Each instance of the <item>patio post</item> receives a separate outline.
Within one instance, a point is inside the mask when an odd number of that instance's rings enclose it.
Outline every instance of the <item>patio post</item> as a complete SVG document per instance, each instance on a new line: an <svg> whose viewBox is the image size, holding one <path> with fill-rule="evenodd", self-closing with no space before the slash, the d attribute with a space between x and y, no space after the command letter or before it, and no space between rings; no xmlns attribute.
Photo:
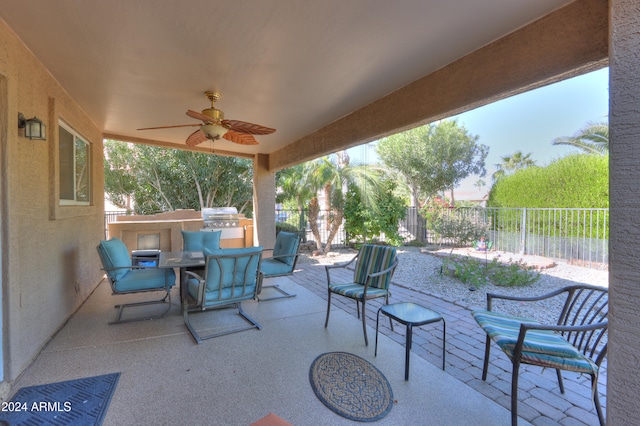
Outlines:
<svg viewBox="0 0 640 426"><path fill-rule="evenodd" d="M275 179L275 172L269 171L269 156L266 154L258 154L254 157L253 164L253 175L254 227L254 245L261 245L267 248L272 248L275 243L275 200L276 196Z"/></svg>

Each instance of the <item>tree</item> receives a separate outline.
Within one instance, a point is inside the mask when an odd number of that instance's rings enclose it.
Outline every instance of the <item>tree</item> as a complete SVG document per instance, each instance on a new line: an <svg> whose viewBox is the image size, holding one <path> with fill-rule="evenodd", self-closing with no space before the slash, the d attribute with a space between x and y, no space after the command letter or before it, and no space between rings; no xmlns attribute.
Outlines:
<svg viewBox="0 0 640 426"><path fill-rule="evenodd" d="M105 152L105 194L116 205L130 208L132 204L126 204L129 197L133 202L133 207L138 214L148 214L179 209L193 209L200 210L205 207L226 206L234 206L242 213L250 213L252 209L253 190L252 185L252 169L250 160L179 150L174 150L138 144L129 144L113 141L106 141L104 146Z"/></svg>
<svg viewBox="0 0 640 426"><path fill-rule="evenodd" d="M472 174L482 177L486 175L485 162L489 147L478 143L479 137L469 134L464 126L460 125L455 121L443 121L438 124L431 124L419 127L384 138L377 144L377 153L384 165L400 173L409 189L411 196L411 203L416 206L423 204L431 197L439 192L447 190L453 190L462 180Z"/></svg>
<svg viewBox="0 0 640 426"><path fill-rule="evenodd" d="M329 214L327 220L329 232L324 249L322 248L317 227L314 232L314 226L317 222L313 222L311 202L309 212L311 227L317 242L318 250L325 254L331 250L331 244L343 222L344 214L345 198L350 184L359 189L361 203L374 209L378 208L377 204L380 180L380 175L375 172L377 167L360 164L351 164L349 157L344 151L334 156L323 157L310 165L311 177L308 181L314 189L323 191L325 203L328 207ZM319 208L316 198L315 208Z"/></svg>
<svg viewBox="0 0 640 426"><path fill-rule="evenodd" d="M602 122L598 123L590 123L572 136L568 136L555 138L552 142L553 145L567 145L576 147L588 154L608 155L609 149L609 127L607 122Z"/></svg>
<svg viewBox="0 0 640 426"><path fill-rule="evenodd" d="M376 209L370 208L361 202L362 198L359 188L351 183L345 198L345 220L344 227L348 240L365 243L372 238L384 233L386 242L397 246L402 244L403 238L399 235L398 222L406 217L406 202L393 193L398 182L389 178L381 177L379 196Z"/></svg>
<svg viewBox="0 0 640 426"><path fill-rule="evenodd" d="M500 178L525 168L535 166L535 160L530 158L532 153L524 154L520 151L516 151L511 155L501 157L502 163L496 165L498 169L492 176L494 182Z"/></svg>

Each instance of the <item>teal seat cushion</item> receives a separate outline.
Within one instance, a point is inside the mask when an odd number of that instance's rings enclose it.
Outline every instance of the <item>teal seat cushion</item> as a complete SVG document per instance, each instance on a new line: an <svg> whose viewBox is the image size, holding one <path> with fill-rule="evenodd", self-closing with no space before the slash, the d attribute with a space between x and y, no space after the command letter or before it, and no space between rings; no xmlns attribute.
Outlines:
<svg viewBox="0 0 640 426"><path fill-rule="evenodd" d="M298 249L299 241L298 235L294 233L281 231L277 236L273 251L273 257L277 257L276 260L291 266L293 263ZM290 255L292 256L285 256Z"/></svg>
<svg viewBox="0 0 640 426"><path fill-rule="evenodd" d="M592 360L586 357L560 334L549 330L528 330L523 345L522 361L526 363L591 374L597 373L598 367ZM486 310L476 310L471 312L474 318L487 334L508 356L512 359L522 323L538 324L538 322L530 319Z"/></svg>
<svg viewBox="0 0 640 426"><path fill-rule="evenodd" d="M123 277L115 282L114 286L114 290L118 292L127 292L157 289L164 289L166 286L171 287L175 284L175 273L172 269L146 268L144 269L135 269L131 270Z"/></svg>
<svg viewBox="0 0 640 426"><path fill-rule="evenodd" d="M396 259L396 249L395 247L366 244L361 247L355 267L354 282L360 284L366 284L367 276L370 274L380 272L389 268ZM386 274L372 279L370 286L381 289L388 289L391 278L391 274Z"/></svg>
<svg viewBox="0 0 640 426"><path fill-rule="evenodd" d="M99 248L101 252L105 268L121 268L123 269L111 270L107 270L107 273L111 279L115 281L123 278L130 270L132 263L128 250L124 243L119 238L113 238L107 241L103 240L100 241Z"/></svg>
<svg viewBox="0 0 640 426"><path fill-rule="evenodd" d="M182 230L183 242L183 250L188 251L202 251L205 249L212 250L216 250L220 249L220 245L221 231L186 231Z"/></svg>
<svg viewBox="0 0 640 426"><path fill-rule="evenodd" d="M293 265L289 265L276 259L271 259L267 258L262 260L260 270L265 277L273 276L277 276L291 274L293 271Z"/></svg>
<svg viewBox="0 0 640 426"><path fill-rule="evenodd" d="M346 283L344 284L329 284L329 290L334 293L339 294L351 298L358 299L362 299L364 295L364 290L365 286L361 284L357 283ZM385 289L380 289L373 287L369 287L367 290L367 299L371 298L375 298L385 296L389 291Z"/></svg>

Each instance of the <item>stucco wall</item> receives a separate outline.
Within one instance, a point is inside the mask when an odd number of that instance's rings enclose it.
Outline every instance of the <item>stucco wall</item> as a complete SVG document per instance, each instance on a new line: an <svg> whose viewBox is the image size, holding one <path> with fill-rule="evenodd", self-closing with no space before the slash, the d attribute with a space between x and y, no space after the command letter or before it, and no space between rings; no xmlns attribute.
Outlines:
<svg viewBox="0 0 640 426"><path fill-rule="evenodd" d="M640 424L640 403L637 396L640 389L640 375L638 371L638 363L640 343L640 268L637 244L640 239L640 194L638 190L640 179L640 44L639 30L640 26L640 4L635 0L611 0L610 95L610 214L611 226L610 249L610 296L611 306L608 359L607 408L607 424L612 425L623 425Z"/></svg>
<svg viewBox="0 0 640 426"><path fill-rule="evenodd" d="M1 128L5 166L1 172L5 185L2 199L5 225L3 229L3 330L4 380L10 381L16 378L53 334L77 308L101 280L99 263L95 247L103 232L103 203L102 136L99 130L48 72L22 44L0 19L0 78L5 80L7 96L0 97L1 109L8 126ZM60 207L57 202L58 190L57 145L59 117L91 143L92 191L92 205L80 207ZM30 140L20 135L17 125L19 111L28 119L35 115L47 125L47 141Z"/></svg>

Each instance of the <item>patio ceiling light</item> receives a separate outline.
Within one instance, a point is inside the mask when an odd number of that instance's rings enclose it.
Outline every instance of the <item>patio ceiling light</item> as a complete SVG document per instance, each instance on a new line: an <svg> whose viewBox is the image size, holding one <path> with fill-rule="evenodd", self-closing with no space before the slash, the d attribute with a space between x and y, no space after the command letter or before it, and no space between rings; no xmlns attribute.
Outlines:
<svg viewBox="0 0 640 426"><path fill-rule="evenodd" d="M19 113L18 120L18 129L25 129L24 136L32 140L34 139L39 140L46 140L46 127L41 120L34 116L34 117L30 119L26 119L22 113Z"/></svg>
<svg viewBox="0 0 640 426"><path fill-rule="evenodd" d="M217 140L223 136L228 132L228 129L220 125L207 123L207 124L202 125L200 129L208 139Z"/></svg>

